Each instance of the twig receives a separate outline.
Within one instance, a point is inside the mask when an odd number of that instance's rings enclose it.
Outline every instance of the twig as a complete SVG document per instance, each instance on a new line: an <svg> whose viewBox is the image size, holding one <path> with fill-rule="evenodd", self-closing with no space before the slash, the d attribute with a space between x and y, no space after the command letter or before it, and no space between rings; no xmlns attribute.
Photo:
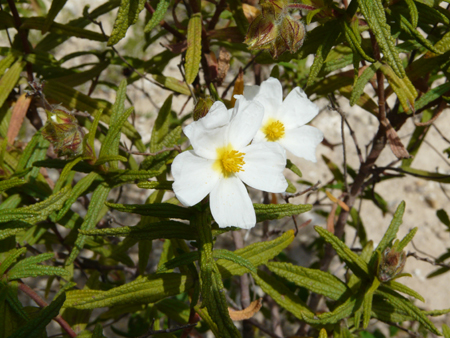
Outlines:
<svg viewBox="0 0 450 338"><path fill-rule="evenodd" d="M225 90L222 95L222 99L224 99L226 95L229 90L233 85L237 79L239 75L239 72L230 83ZM243 69L243 71L244 71L250 67L253 63L255 61L256 57L260 55L263 51L261 51L252 57L252 58L246 65Z"/></svg>
<svg viewBox="0 0 450 338"><path fill-rule="evenodd" d="M282 338L282 337L273 332L272 332L266 328L260 323L254 319L252 318L248 320L251 324L259 329L263 332L270 336L270 337L275 338Z"/></svg>
<svg viewBox="0 0 450 338"><path fill-rule="evenodd" d="M408 333L409 335L414 337L418 337L422 338L422 334L421 336L418 332L413 331L403 327L400 325L396 323L392 322L386 322L388 321L384 322L399 329L403 331Z"/></svg>
<svg viewBox="0 0 450 338"><path fill-rule="evenodd" d="M443 193L447 198L450 202L450 197L447 193L442 183L440 182L438 182L441 189Z"/></svg>
<svg viewBox="0 0 450 338"><path fill-rule="evenodd" d="M289 199L297 197L302 195L311 191L315 191L318 190L318 187L321 183L321 181L318 181L317 183L303 191L298 192L294 194L286 194L284 198L287 204L288 202L289 204Z"/></svg>
<svg viewBox="0 0 450 338"><path fill-rule="evenodd" d="M441 263L437 262L437 260L434 260L434 261L428 258L419 256L414 252L408 252L407 257L409 257L411 256L418 260L426 262L431 264L435 266L439 266L444 267L450 269L450 265L449 264Z"/></svg>
<svg viewBox="0 0 450 338"><path fill-rule="evenodd" d="M446 164L450 166L450 162L448 162L448 161L441 153L437 148L432 145L433 144L429 142L425 139L422 141L425 143L436 152L436 153Z"/></svg>
<svg viewBox="0 0 450 338"><path fill-rule="evenodd" d="M9 32L8 28L6 28L6 32L11 48L12 46L12 42ZM0 3L0 10L3 11L4 11L1 2Z"/></svg>
<svg viewBox="0 0 450 338"><path fill-rule="evenodd" d="M48 304L33 290L27 285L25 284L21 281L19 281L19 289L26 294L35 301L37 305L38 305L42 308L48 306ZM70 337L76 337L77 335L66 321L62 318L60 314L57 315L57 316L53 318Z"/></svg>
<svg viewBox="0 0 450 338"><path fill-rule="evenodd" d="M145 156L155 156L168 151L173 151L175 150L179 152L180 153L182 152L181 148L179 146L175 146L171 148L165 148L157 152L153 153L149 153L141 152L131 151L126 148L122 146L119 146L120 149L129 154Z"/></svg>
<svg viewBox="0 0 450 338"><path fill-rule="evenodd" d="M217 4L216 9L213 16L209 22L208 25L208 31L213 30L215 27L220 17L220 14L227 8L227 4L226 0L219 0L221 1Z"/></svg>
<svg viewBox="0 0 450 338"><path fill-rule="evenodd" d="M198 104L197 103L197 99L191 87L186 81L185 73L184 73L182 69L182 65L184 60L184 58L181 58L181 60L179 64L178 63L178 67L182 76L184 82L188 88L192 97L194 101L194 105Z"/></svg>
<svg viewBox="0 0 450 338"><path fill-rule="evenodd" d="M432 125L442 138L444 140L448 143L450 144L450 140L446 138L443 134L436 126L437 125L432 124Z"/></svg>
<svg viewBox="0 0 450 338"><path fill-rule="evenodd" d="M139 337L140 338L146 338L157 334L166 333L170 333L174 332L188 328L194 327L198 324L197 323L187 324L185 325L172 328L157 330L153 330L153 322L151 326L152 327L147 333Z"/></svg>
<svg viewBox="0 0 450 338"><path fill-rule="evenodd" d="M343 164L345 192L349 193L348 178L347 165L346 146L344 130L344 124L346 119L345 115L340 108L339 108L332 95L331 94L327 96L329 100L331 105L331 109L338 112L341 116L341 134L343 150Z"/></svg>

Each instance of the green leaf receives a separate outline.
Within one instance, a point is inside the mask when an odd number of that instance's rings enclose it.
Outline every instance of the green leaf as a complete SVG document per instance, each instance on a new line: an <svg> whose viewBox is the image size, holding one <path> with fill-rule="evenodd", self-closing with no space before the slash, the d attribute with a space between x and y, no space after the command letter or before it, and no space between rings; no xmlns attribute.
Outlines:
<svg viewBox="0 0 450 338"><path fill-rule="evenodd" d="M339 279L329 273L316 269L312 269L294 265L290 263L274 262L270 262L266 264L269 270L281 277L282 277L300 287L303 287L311 291L337 301L346 292L350 289Z"/></svg>
<svg viewBox="0 0 450 338"><path fill-rule="evenodd" d="M103 328L101 324L99 323L97 323L94 329L92 336L92 338L106 338L103 334Z"/></svg>
<svg viewBox="0 0 450 338"><path fill-rule="evenodd" d="M93 158L96 158L96 154L95 147L94 143L98 125L102 114L103 113L103 109L98 109L100 110L96 110L93 114L94 119L90 126L88 136L87 134L86 141L87 145L89 145L91 149L93 154Z"/></svg>
<svg viewBox="0 0 450 338"><path fill-rule="evenodd" d="M286 167L287 168L297 175L297 176L302 177L302 173L298 167L288 159L287 158Z"/></svg>
<svg viewBox="0 0 450 338"><path fill-rule="evenodd" d="M24 254L27 250L24 246L23 248L11 250L9 254L3 262L1 262L0 269L0 279L6 271L17 259L20 255Z"/></svg>
<svg viewBox="0 0 450 338"><path fill-rule="evenodd" d="M436 100L450 90L450 82L447 82L434 88L430 90L418 99L415 103L415 109L418 110L423 108L428 104Z"/></svg>
<svg viewBox="0 0 450 338"><path fill-rule="evenodd" d="M119 9L114 25L113 30L107 44L108 46L112 46L118 43L121 39L125 37L127 31L130 26L137 22L140 13L144 7L145 4L145 0L122 0Z"/></svg>
<svg viewBox="0 0 450 338"><path fill-rule="evenodd" d="M193 251L188 253L184 253L160 265L157 270L156 273L160 273L175 269L176 268L185 265L191 264L200 259L200 253L197 251Z"/></svg>
<svg viewBox="0 0 450 338"><path fill-rule="evenodd" d="M396 237L399 228L402 223L402 219L405 209L405 203L403 200L398 207L388 228L386 232L375 250L382 253L393 241ZM375 252L372 259L377 255Z"/></svg>
<svg viewBox="0 0 450 338"><path fill-rule="evenodd" d="M314 229L318 232L320 236L324 238L326 242L330 243L335 250L339 257L346 262L349 267L358 277L363 278L367 278L369 274L369 270L366 262L363 261L357 254L352 251L338 238L325 229L315 225Z"/></svg>
<svg viewBox="0 0 450 338"><path fill-rule="evenodd" d="M324 155L322 155L323 160L324 160L334 177L337 182L344 182L344 176L342 172L340 170L338 166L327 157Z"/></svg>
<svg viewBox="0 0 450 338"><path fill-rule="evenodd" d="M89 230L93 228L96 224L98 220L98 216L100 213L104 205L109 193L111 189L107 184L103 183L97 187L92 196L87 213L81 226L80 230ZM65 263L65 267L73 263L77 257L79 253L83 248L86 240L86 236L80 232L76 240L73 248L70 254Z"/></svg>
<svg viewBox="0 0 450 338"><path fill-rule="evenodd" d="M228 0L227 3L235 21L240 33L241 33L243 37L247 34L249 23L244 13L243 6L242 2L238 0Z"/></svg>
<svg viewBox="0 0 450 338"><path fill-rule="evenodd" d="M20 58L19 60L15 62L1 78L0 81L0 107L2 106L9 95L15 86L20 77L20 75L25 65L25 62L22 62Z"/></svg>
<svg viewBox="0 0 450 338"><path fill-rule="evenodd" d="M443 324L442 327L442 332L444 336L444 338L450 338L450 330L449 326L448 326L445 324Z"/></svg>
<svg viewBox="0 0 450 338"><path fill-rule="evenodd" d="M442 223L450 229L450 219L447 213L444 209L440 209L436 211L436 215Z"/></svg>
<svg viewBox="0 0 450 338"><path fill-rule="evenodd" d="M396 251L399 252L401 252L413 238L415 235L418 229L417 227L414 227L398 244L396 247Z"/></svg>
<svg viewBox="0 0 450 338"><path fill-rule="evenodd" d="M150 143L150 152L156 152L162 149L164 147L160 144L169 131L170 122L171 116L171 111L172 101L173 95L169 95L165 101L159 112L152 131Z"/></svg>
<svg viewBox="0 0 450 338"><path fill-rule="evenodd" d="M413 28L416 28L418 24L418 20L419 14L416 6L414 1L412 0L405 0L406 5L407 4L410 14L410 21Z"/></svg>
<svg viewBox="0 0 450 338"><path fill-rule="evenodd" d="M74 166L82 160L81 156L80 158L79 156L78 158L76 158L70 162L66 164L66 165L62 171L58 180L56 183L53 191L55 192L59 191L62 187L62 186L66 181L68 177Z"/></svg>
<svg viewBox="0 0 450 338"><path fill-rule="evenodd" d="M49 11L45 20L44 27L42 30L42 35L43 35L48 32L48 31L54 20L60 11L64 6L66 4L67 0L53 0Z"/></svg>
<svg viewBox="0 0 450 338"><path fill-rule="evenodd" d="M350 105L353 106L364 92L365 85L371 80L376 73L377 70L381 67L381 63L377 61L365 69L362 74L358 78L352 90L350 98Z"/></svg>
<svg viewBox="0 0 450 338"><path fill-rule="evenodd" d="M371 316L372 302L374 293L378 288L380 286L380 282L377 277L375 277L370 287L364 295L363 306L363 328L365 329L368 327Z"/></svg>
<svg viewBox="0 0 450 338"><path fill-rule="evenodd" d="M267 220L281 219L287 216L292 216L300 214L311 210L313 205L307 204L302 205L286 204L253 204L257 218L257 222L261 222Z"/></svg>
<svg viewBox="0 0 450 338"><path fill-rule="evenodd" d="M289 230L279 237L271 241L255 243L241 249L235 251L234 254L246 259L252 265L256 267L260 265L265 264L271 259L277 255L293 241L294 237L294 230ZM219 259L216 263L223 278L227 278L231 276L237 275L239 276L249 272L247 268L241 265L226 259Z"/></svg>
<svg viewBox="0 0 450 338"><path fill-rule="evenodd" d="M395 40L391 35L391 31L390 27L387 23L383 5L381 0L358 0L359 7L374 35L382 52L388 63L392 68L397 76L402 79L405 75L405 71L403 67L402 62L395 48Z"/></svg>
<svg viewBox="0 0 450 338"><path fill-rule="evenodd" d="M393 280L391 280L383 284L395 290L413 297L423 302L425 302L425 300L420 294L406 286Z"/></svg>
<svg viewBox="0 0 450 338"><path fill-rule="evenodd" d="M1 77L4 73L12 64L16 59L16 55L13 53L11 53L7 55L1 60L0 61L0 75Z"/></svg>
<svg viewBox="0 0 450 338"><path fill-rule="evenodd" d="M450 175L439 174L439 173L434 172L430 172L423 170L413 168L409 167L405 167L401 166L400 169L401 167L402 172L406 173L415 177L418 177L427 180L444 183L450 183Z"/></svg>
<svg viewBox="0 0 450 338"><path fill-rule="evenodd" d="M425 316L421 310L414 305L407 299L394 291L386 287L380 286L376 293L385 298L386 302L392 305L396 308L400 310L405 312L405 313L421 323L425 328L436 335L440 335L440 333L431 321Z"/></svg>
<svg viewBox="0 0 450 338"><path fill-rule="evenodd" d="M429 126L416 126L414 130L406 148L408 152L411 156L411 158L403 159L402 162L402 166L410 167L416 155L419 151L424 140L430 128ZM423 111L422 115L421 122L428 122L433 116L433 111L426 109L428 110Z"/></svg>
<svg viewBox="0 0 450 338"><path fill-rule="evenodd" d="M130 227L129 226L125 226L118 228L94 229L88 230L80 230L80 234L92 236L94 235L103 236L117 236L128 237L149 240L164 238L177 238L189 240L194 240L197 238L197 234L194 228L187 224L174 221L160 221L162 222L145 223ZM158 218L162 216L154 216Z"/></svg>
<svg viewBox="0 0 450 338"><path fill-rule="evenodd" d="M184 219L188 220L192 215L192 210L175 205L165 203L143 204L116 204L107 202L106 205L111 208L123 212L134 213L142 215L163 218L173 218Z"/></svg>
<svg viewBox="0 0 450 338"><path fill-rule="evenodd" d="M7 276L8 280L18 279L22 278L42 276L59 276L63 277L68 275L70 273L68 271L62 268L58 267L43 265L38 265L36 264L55 257L53 253L44 253L39 255L26 258L20 261L16 264L8 271Z"/></svg>
<svg viewBox="0 0 450 338"><path fill-rule="evenodd" d="M195 79L198 73L201 58L202 44L202 18L200 12L192 15L189 21L187 35L187 49L186 53L185 74L186 82L189 86Z"/></svg>
<svg viewBox="0 0 450 338"><path fill-rule="evenodd" d="M40 311L38 316L29 321L13 334L8 338L40 338L45 330L46 326L50 323L51 320L59 314L59 311L63 304L65 300L65 295L63 294L57 298L52 301L52 303L45 307Z"/></svg>
<svg viewBox="0 0 450 338"><path fill-rule="evenodd" d="M314 319L314 314L301 299L292 292L290 290L286 285L274 277L260 270L259 269L257 274L252 274L256 284L278 304L284 309L292 313L297 318L308 323L312 317Z"/></svg>
<svg viewBox="0 0 450 338"><path fill-rule="evenodd" d="M0 181L0 192L2 192L14 187L22 185L28 182L26 180L15 177L12 178L6 180Z"/></svg>
<svg viewBox="0 0 450 338"><path fill-rule="evenodd" d="M103 156L98 158L94 165L97 166L105 164L105 163L115 161L128 162L128 160L126 157L119 155L105 155Z"/></svg>
<svg viewBox="0 0 450 338"><path fill-rule="evenodd" d="M307 87L311 86L319 73L331 49L336 43L336 41L341 33L341 29L339 29L337 21L330 21L325 24L324 27L327 27L327 34L321 42L316 52L315 58L313 63L311 67L307 82Z"/></svg>
<svg viewBox="0 0 450 338"><path fill-rule="evenodd" d="M160 22L164 17L167 11L170 4L170 0L160 0L158 3L157 7L150 20L146 25L143 32L147 33L151 32Z"/></svg>
<svg viewBox="0 0 450 338"><path fill-rule="evenodd" d="M191 95L191 93L189 89L187 84L183 81L181 81L173 77L154 74L156 75L151 75L154 79L165 87L175 92L189 96Z"/></svg>
<svg viewBox="0 0 450 338"><path fill-rule="evenodd" d="M415 99L418 95L416 90L414 86L411 82L408 76L404 75L403 78L399 78L390 66L386 65L382 65L380 69L383 72L392 88L395 92L403 108L404 112L408 112L412 109L415 109L414 106Z"/></svg>
<svg viewBox="0 0 450 338"><path fill-rule="evenodd" d="M166 190L173 190L172 186L174 182L172 181L143 181L145 182L140 182L136 185L140 188L147 189Z"/></svg>
<svg viewBox="0 0 450 338"><path fill-rule="evenodd" d="M359 34L359 32L355 32L346 20L341 20L340 23L346 39L352 50L360 55L363 59L372 63L377 62L372 57L368 56L364 50L361 45L361 37Z"/></svg>
<svg viewBox="0 0 450 338"><path fill-rule="evenodd" d="M93 290L88 289L67 291L67 299L63 306L67 308L86 309L93 309L103 307L109 307L120 304L144 304L153 303L165 298L173 296L184 292L190 289L193 285L193 281L191 277L187 275L176 273L163 273L140 277L133 281L118 287L113 288L107 291Z"/></svg>
<svg viewBox="0 0 450 338"><path fill-rule="evenodd" d="M228 260L243 267L252 272L256 273L256 269L254 265L248 260L239 255L234 252L223 249L217 249L213 251L213 258L220 259Z"/></svg>
<svg viewBox="0 0 450 338"><path fill-rule="evenodd" d="M71 207L76 201L91 185L96 179L100 179L100 175L95 172L91 172L86 176L80 179L70 192L70 193L63 207L58 213L56 217L56 221L61 220Z"/></svg>
<svg viewBox="0 0 450 338"><path fill-rule="evenodd" d="M63 35L76 37L90 40L104 42L106 38L101 34L93 31L87 30L73 26L60 24L55 22L53 22L49 28L49 32ZM40 30L42 31L45 27L45 18L41 17L31 17L24 20L20 28L26 30L31 29Z"/></svg>

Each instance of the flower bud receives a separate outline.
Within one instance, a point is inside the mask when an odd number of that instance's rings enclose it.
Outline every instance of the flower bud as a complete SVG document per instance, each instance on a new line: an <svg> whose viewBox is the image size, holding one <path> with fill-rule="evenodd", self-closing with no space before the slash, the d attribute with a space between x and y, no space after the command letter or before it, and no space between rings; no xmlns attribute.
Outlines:
<svg viewBox="0 0 450 338"><path fill-rule="evenodd" d="M404 251L400 251L400 252L396 250L396 246L386 248L380 257L378 264L378 272L377 270L378 279L382 282L386 282L392 279L401 274L405 265L406 261L406 254Z"/></svg>
<svg viewBox="0 0 450 338"><path fill-rule="evenodd" d="M193 116L194 121L196 121L205 116L207 116L206 115L213 104L214 102L211 97L207 97L205 98L199 98L197 103L194 109Z"/></svg>
<svg viewBox="0 0 450 338"><path fill-rule="evenodd" d="M52 144L59 156L77 157L83 153L83 139L85 135L81 126L79 126L77 119L72 115L63 107L59 106L55 106L51 111L46 111L48 118L47 122L43 128L42 133L45 138L52 143Z"/></svg>
<svg viewBox="0 0 450 338"><path fill-rule="evenodd" d="M273 58L277 59L281 54L288 50L293 54L302 46L305 35L305 28L302 22L293 18L289 13L290 5L289 1L285 0L268 0L261 4L262 12L250 25L248 31L245 42L249 45L249 50L268 50Z"/></svg>

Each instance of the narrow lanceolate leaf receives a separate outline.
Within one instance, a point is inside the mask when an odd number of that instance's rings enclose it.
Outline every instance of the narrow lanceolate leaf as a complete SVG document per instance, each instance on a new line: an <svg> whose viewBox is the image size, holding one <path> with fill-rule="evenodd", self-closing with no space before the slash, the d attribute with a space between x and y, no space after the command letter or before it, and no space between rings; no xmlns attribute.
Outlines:
<svg viewBox="0 0 450 338"><path fill-rule="evenodd" d="M344 34L346 39L353 51L357 52L364 60L374 63L375 61L374 59L366 54L361 45L360 37L358 38L355 33L346 20L341 20L341 27L343 28Z"/></svg>
<svg viewBox="0 0 450 338"><path fill-rule="evenodd" d="M434 325L423 313L419 308L414 305L407 299L396 292L386 287L381 287L375 292L379 295L383 297L387 303L395 307L395 308L405 312L405 313L421 323L425 328L436 335L440 335L440 333Z"/></svg>
<svg viewBox="0 0 450 338"><path fill-rule="evenodd" d="M371 80L376 73L377 70L381 67L381 63L377 61L366 68L363 72L358 78L352 90L350 98L350 105L353 106L364 92L365 85Z"/></svg>
<svg viewBox="0 0 450 338"><path fill-rule="evenodd" d="M403 250L407 245L414 237L418 229L417 227L414 227L399 243L397 246L396 251L399 252Z"/></svg>
<svg viewBox="0 0 450 338"><path fill-rule="evenodd" d="M162 218L167 218L190 219L192 215L192 211L190 209L166 203L143 204L122 204L106 203L106 205L113 209L123 212L134 213L146 216L150 216Z"/></svg>
<svg viewBox="0 0 450 338"><path fill-rule="evenodd" d="M119 42L123 38L124 38L129 27L135 23L138 20L139 14L142 10L145 4L145 0L122 0L119 9L117 17L114 24L113 30L110 37L108 41L108 46L112 46Z"/></svg>
<svg viewBox="0 0 450 338"><path fill-rule="evenodd" d="M298 167L288 159L287 158L286 167L286 168L290 169L293 173L294 172L297 176L302 177L302 173Z"/></svg>
<svg viewBox="0 0 450 338"><path fill-rule="evenodd" d="M11 250L9 254L3 262L1 262L0 269L0 278L2 277L5 272L17 259L20 255L24 254L27 250L24 246L23 248Z"/></svg>
<svg viewBox="0 0 450 338"><path fill-rule="evenodd" d="M189 21L188 27L187 40L187 45L185 71L186 82L189 86L195 79L197 75L199 70L199 66L201 58L202 41L202 18L200 13L195 13L197 14L192 15Z"/></svg>
<svg viewBox="0 0 450 338"><path fill-rule="evenodd" d="M164 273L162 274L154 274L149 276L141 277L129 283L106 291L94 290L76 290L67 292L67 299L63 306L67 308L86 309L92 309L102 307L110 307L119 304L144 304L153 303L165 298L173 296L184 292L193 286L193 281L191 277L185 274L173 273Z"/></svg>
<svg viewBox="0 0 450 338"><path fill-rule="evenodd" d="M143 181L145 182L140 182L137 184L139 188L147 189L166 190L172 190L173 181L160 181L162 182L156 181Z"/></svg>
<svg viewBox="0 0 450 338"><path fill-rule="evenodd" d="M341 32L338 25L335 21L330 21L323 26L327 26L328 32L326 36L321 42L315 56L313 64L311 67L309 76L307 82L307 87L313 84L315 79L319 73L331 49L336 42Z"/></svg>
<svg viewBox="0 0 450 338"><path fill-rule="evenodd" d="M83 29L75 26L61 24L54 22L49 28L49 32L57 34L76 37L90 40L104 42L105 38L102 34L92 31ZM45 27L45 18L41 17L32 17L24 20L20 28L26 30L30 29L41 30Z"/></svg>
<svg viewBox="0 0 450 338"><path fill-rule="evenodd" d="M322 328L319 333L319 338L328 338L328 336L327 331L323 328Z"/></svg>
<svg viewBox="0 0 450 338"><path fill-rule="evenodd" d="M398 98L405 112L409 112L411 108L414 109L414 103L417 96L417 92L414 86L406 75L402 78L399 78L397 75L389 65L382 65L380 69L384 73L389 83L392 87Z"/></svg>
<svg viewBox="0 0 450 338"><path fill-rule="evenodd" d="M104 155L106 156L99 157L97 161L95 163L96 166L102 165L108 162L115 161L127 162L129 160L125 157L120 155Z"/></svg>
<svg viewBox="0 0 450 338"><path fill-rule="evenodd" d="M22 62L19 58L19 60L15 62L1 78L0 81L0 107L2 106L19 79L23 68L25 66L25 62Z"/></svg>
<svg viewBox="0 0 450 338"><path fill-rule="evenodd" d="M450 327L445 324L443 324L442 327L442 332L444 336L444 338L450 338Z"/></svg>
<svg viewBox="0 0 450 338"><path fill-rule="evenodd" d="M80 230L81 234L85 235L112 236L128 237L149 240L164 238L168 239L175 238L190 240L194 240L197 239L197 234L195 228L187 224L174 221L163 221L159 222L138 225L130 227L126 226L118 228L97 229L85 230Z"/></svg>
<svg viewBox="0 0 450 338"><path fill-rule="evenodd" d="M227 3L235 21L238 28L243 37L247 34L249 23L245 15L243 8L243 4L241 1L237 0L228 0Z"/></svg>
<svg viewBox="0 0 450 338"><path fill-rule="evenodd" d="M7 55L1 60L0 61L0 75L1 77L4 73L11 65L16 59L16 58L15 54L11 53Z"/></svg>
<svg viewBox="0 0 450 338"><path fill-rule="evenodd" d="M18 99L13 108L8 128L7 139L9 144L14 144L14 141L17 136L18 135L23 123L23 121L27 112L32 99L30 96L29 98L25 92Z"/></svg>
<svg viewBox="0 0 450 338"><path fill-rule="evenodd" d="M404 166L401 167L402 172L406 173L410 175L424 179L443 183L450 183L450 175L440 174L435 172L431 172L427 171Z"/></svg>
<svg viewBox="0 0 450 338"><path fill-rule="evenodd" d="M417 292L402 284L392 280L391 280L383 284L395 290L413 297L423 302L425 302L425 299Z"/></svg>
<svg viewBox="0 0 450 338"><path fill-rule="evenodd" d="M259 269L257 274L251 274L258 286L260 286L263 291L271 297L283 308L290 312L299 319L308 323L314 318L314 314L301 299L297 296L283 283L274 277L260 270Z"/></svg>
<svg viewBox="0 0 450 338"><path fill-rule="evenodd" d="M418 99L415 104L415 109L417 110L421 109L427 105L429 103L439 98L450 90L450 82L447 82L430 90L425 94Z"/></svg>
<svg viewBox="0 0 450 338"><path fill-rule="evenodd" d="M357 254L352 251L338 238L325 229L315 225L315 229L319 234L322 237L329 243L330 243L335 250L339 257L346 262L349 267L358 277L365 278L369 276L369 270L366 262L363 261Z"/></svg>
<svg viewBox="0 0 450 338"><path fill-rule="evenodd" d="M417 8L414 2L414 0L405 0L406 3L408 7L410 16L410 21L413 28L416 28L418 23L418 16L419 16Z"/></svg>
<svg viewBox="0 0 450 338"><path fill-rule="evenodd" d="M151 152L156 152L162 149L162 145L161 144L165 137L169 131L169 127L171 122L171 113L172 101L173 95L169 95L165 101L159 112L154 126L152 130L150 144L150 148L149 146Z"/></svg>
<svg viewBox="0 0 450 338"><path fill-rule="evenodd" d="M42 333L44 332L46 327L54 317L58 315L61 308L66 298L64 294L53 300L52 303L45 307L39 312L38 316L29 321L25 324L18 330L8 338L35 338L42 337Z"/></svg>
<svg viewBox="0 0 450 338"><path fill-rule="evenodd" d="M255 243L244 248L235 251L234 254L238 255L243 258L249 261L252 265L256 267L263 264L277 255L293 241L294 237L294 230L289 230L281 236L271 241ZM241 265L232 261L224 259L218 259L217 264L220 272L223 278L227 278L234 275L242 275L250 271Z"/></svg>
<svg viewBox="0 0 450 338"><path fill-rule="evenodd" d="M32 217L38 217L39 213L34 211L28 210L23 210L23 208L18 208L20 209L5 209L0 211L0 223L3 223L11 221L25 220L29 219L30 220L34 218Z"/></svg>
<svg viewBox="0 0 450 338"><path fill-rule="evenodd" d="M324 313L318 316L318 319L310 318L309 321L313 324L318 324L322 325L333 324L337 323L343 319L349 317L353 313L359 310L362 304L362 295L353 295L348 298L345 302L336 307L333 311Z"/></svg>
<svg viewBox="0 0 450 338"><path fill-rule="evenodd" d="M390 243L395 239L400 226L402 223L402 219L405 209L405 203L403 200L398 207L388 228L382 239L379 243L376 250L377 251L381 253L385 250ZM373 255L376 256L376 254Z"/></svg>
<svg viewBox="0 0 450 338"><path fill-rule="evenodd" d="M398 77L402 78L406 75L400 58L395 48L395 40L391 35L391 31L390 27L387 23L383 5L381 0L358 0L358 3L361 10L379 45L382 52L388 63L392 68Z"/></svg>
<svg viewBox="0 0 450 338"><path fill-rule="evenodd" d="M89 230L96 226L97 219L99 214L104 205L108 195L111 189L107 184L103 183L97 187L92 196L87 213L81 226L80 230ZM72 264L80 252L83 248L86 240L86 235L79 233L69 257L68 258L65 263L66 266Z"/></svg>
<svg viewBox="0 0 450 338"><path fill-rule="evenodd" d="M371 316L372 304L373 296L375 291L376 291L380 284L380 282L377 277L375 277L370 287L364 295L363 306L363 328L365 329L368 327Z"/></svg>
<svg viewBox="0 0 450 338"><path fill-rule="evenodd" d="M223 249L217 249L213 251L213 258L220 259L228 260L237 264L243 267L252 272L256 273L256 268L250 261L235 253L231 251Z"/></svg>
<svg viewBox="0 0 450 338"><path fill-rule="evenodd" d="M44 276L56 276L65 277L71 274L66 270L62 268L58 267L43 265L27 265L27 259L21 261L12 268L7 274L8 280L20 279L22 278ZM26 262L22 264L22 262Z"/></svg>
<svg viewBox="0 0 450 338"><path fill-rule="evenodd" d="M185 82L179 80L173 77L160 75L156 74L151 76L158 82L168 89L172 90L175 92L186 95L191 95L190 91L188 87Z"/></svg>
<svg viewBox="0 0 450 338"><path fill-rule="evenodd" d="M232 310L229 307L229 314L231 319L236 321L237 320L244 320L252 318L260 309L262 306L262 298L261 298L251 302L251 303L248 307L242 310L238 311Z"/></svg>
<svg viewBox="0 0 450 338"><path fill-rule="evenodd" d="M44 26L41 33L43 35L48 32L48 31L54 20L60 11L64 6L66 4L67 0L53 0L49 11L45 20Z"/></svg>
<svg viewBox="0 0 450 338"><path fill-rule="evenodd" d="M308 204L301 205L287 204L253 204L256 214L257 222L261 222L267 220L281 219L287 216L292 216L300 214L308 211L312 209L312 205Z"/></svg>
<svg viewBox="0 0 450 338"><path fill-rule="evenodd" d="M150 20L146 25L143 32L147 33L151 32L151 30L157 26L164 17L167 11L170 4L170 0L160 0L155 11L152 15L152 16Z"/></svg>
<svg viewBox="0 0 450 338"><path fill-rule="evenodd" d="M22 185L26 183L28 181L23 179L22 179L15 177L7 180L1 181L0 182L0 192L2 192L14 187Z"/></svg>
<svg viewBox="0 0 450 338"><path fill-rule="evenodd" d="M326 272L316 269L312 269L294 265L289 263L275 262L270 262L266 264L270 271L271 271L279 276L284 278L298 286L303 287L313 292L317 293L334 300L337 300L346 292L350 289L340 280L336 277Z"/></svg>
<svg viewBox="0 0 450 338"><path fill-rule="evenodd" d="M82 159L83 158L79 157L77 158L66 164L66 165L62 171L58 180L56 183L53 191L55 192L59 191L62 187L62 186L66 181L68 177L74 166L82 160Z"/></svg>
<svg viewBox="0 0 450 338"><path fill-rule="evenodd" d="M165 272L169 270L171 270L181 266L191 264L200 259L200 255L199 251L193 251L188 253L184 253L160 265L157 270L156 273L160 273Z"/></svg>

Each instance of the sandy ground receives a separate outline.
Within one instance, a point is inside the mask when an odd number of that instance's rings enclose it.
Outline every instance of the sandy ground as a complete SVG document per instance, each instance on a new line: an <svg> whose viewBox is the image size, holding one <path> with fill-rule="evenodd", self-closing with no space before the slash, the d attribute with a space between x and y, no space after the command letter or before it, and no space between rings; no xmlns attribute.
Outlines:
<svg viewBox="0 0 450 338"><path fill-rule="evenodd" d="M416 248L432 257L437 257L444 253L450 245L450 234L436 216L436 210L443 208L450 214L450 203L438 183L410 177L377 183L376 190L388 202L390 213L384 216L372 202L365 200L362 204L361 211L362 219L368 236L376 245L387 228L397 206L402 200L406 200L406 210L403 224L399 232L400 239L412 228L417 226L419 229L414 241ZM426 299L426 303L416 305L427 310L450 308L450 272L429 280L425 277L437 268L428 263L416 260L412 257L406 263L405 272L412 273L412 278L405 278L401 281L417 291ZM151 129L159 108L170 93L144 80L140 80L128 88L128 93L136 109L136 126L145 142L149 142ZM318 163L313 163L290 156L288 157L303 171L303 178L311 182L328 182L332 176L321 157L322 153L342 168L343 158L341 146L336 146L333 150L320 144L317 151ZM305 248L317 236L311 225L325 225L327 221L313 211L300 216L300 223L313 218L312 224L300 231L295 241L288 249L289 256L301 265L307 266L316 258L310 256ZM368 113L356 107L351 107L343 100L341 106L355 132L360 147L364 154L367 145L376 133L378 126L376 119ZM316 102L322 110L318 117L313 121L313 125L323 131L328 141L335 144L341 142L340 126L341 120L339 114L328 110L326 100L320 100ZM412 165L415 168L450 174L450 161L438 155L430 145L423 144ZM97 43L72 38L54 55L58 58L75 50L97 48ZM150 191L128 187L124 194L130 199L122 198L121 203L142 203L148 195ZM80 13L82 9L81 2L69 2L61 14L57 18L57 22L64 22L66 18L72 18ZM352 139L346 129L346 148L348 164L357 170L359 162ZM426 140L442 154L442 150L450 146L431 128ZM450 135L450 115L447 109L435 123L445 135ZM405 144L409 141L409 136L414 129L413 121L408 121L399 134ZM376 165L383 166L389 164L395 157L387 146ZM114 92L103 87L99 87L92 96L114 100ZM163 73L181 79L177 65L180 58L176 58ZM110 81L119 83L122 77L119 69L103 74ZM294 227L291 220L271 224L273 228L287 229ZM173 109L178 112L186 101L186 97L175 97ZM354 229L347 227L347 241L350 246L354 236ZM102 21L108 33L111 29L111 19L103 17ZM162 48L158 47L151 50L147 49L146 59L159 52ZM341 275L343 270L336 261L331 269ZM257 226L249 236L249 242L262 230ZM433 319L438 322L450 322L450 316L443 316ZM239 65L234 65L230 71L229 79L235 75ZM125 38L118 46L120 50L126 47L130 54ZM304 203L303 196L290 201L294 203ZM72 65L87 61L81 58L73 60ZM271 70L267 68L262 68L266 79ZM189 113L192 107L189 103L183 113ZM158 255L159 249L156 245L153 257ZM230 238L224 238L224 243L231 243ZM86 91L87 86L80 86L79 90ZM444 187L448 195L450 195L450 187ZM406 250L416 251L410 244ZM86 28L97 30L92 25ZM299 190L306 188L298 185ZM141 23L145 18L141 14ZM328 212L331 207L324 207ZM127 222L132 222L128 217Z"/></svg>

